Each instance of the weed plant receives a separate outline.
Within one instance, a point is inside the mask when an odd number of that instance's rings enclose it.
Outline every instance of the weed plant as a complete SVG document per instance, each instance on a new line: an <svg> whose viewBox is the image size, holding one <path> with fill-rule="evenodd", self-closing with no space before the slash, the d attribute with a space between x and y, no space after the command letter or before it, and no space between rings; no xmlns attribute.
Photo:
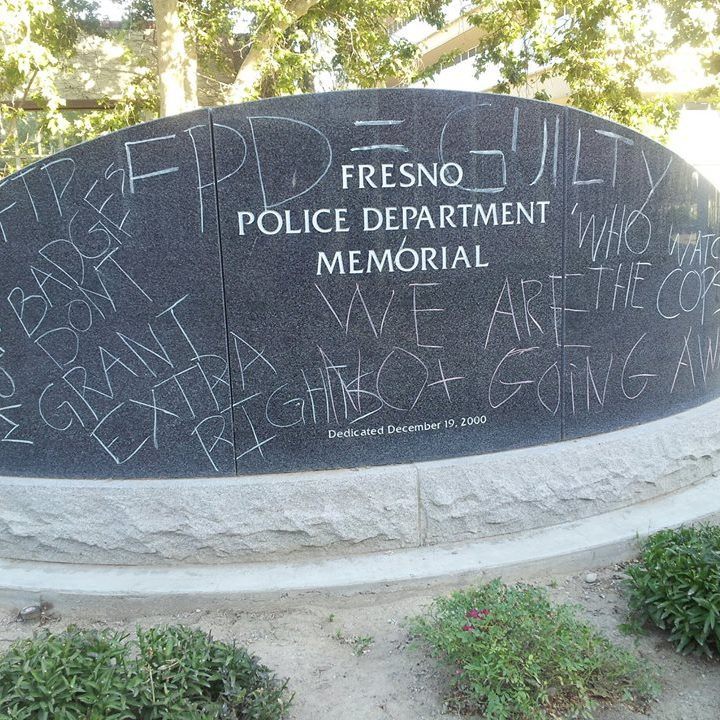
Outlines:
<svg viewBox="0 0 720 720"><path fill-rule="evenodd" d="M107 630L99 631L70 628L59 635L43 631L32 638L17 642L0 659L0 720L282 720L291 699L284 683L279 683L269 670L242 648L216 641L200 631L181 626L171 626L138 631L134 642L125 635Z"/></svg>
<svg viewBox="0 0 720 720"><path fill-rule="evenodd" d="M412 620L412 630L452 672L452 687L448 700L449 709L463 713L478 714L487 720L537 720L567 716L589 718L598 703L623 702L641 710L658 690L654 671L630 653L616 646L578 618L573 606L552 604L542 589L523 585L509 586L496 581L476 588L436 599L427 613Z"/></svg>
<svg viewBox="0 0 720 720"><path fill-rule="evenodd" d="M626 568L629 578L625 586L633 624L637 627L648 622L669 633L669 639L680 653L698 652L711 657L720 654L720 526L705 525L663 531L653 534L644 544L639 562Z"/></svg>

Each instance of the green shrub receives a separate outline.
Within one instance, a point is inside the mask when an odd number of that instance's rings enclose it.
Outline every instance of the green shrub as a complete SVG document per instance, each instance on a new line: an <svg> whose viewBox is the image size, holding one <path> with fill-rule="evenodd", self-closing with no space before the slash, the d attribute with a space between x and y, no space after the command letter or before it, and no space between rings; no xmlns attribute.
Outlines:
<svg viewBox="0 0 720 720"><path fill-rule="evenodd" d="M452 690L447 702L454 711L481 714L489 720L533 720L568 715L588 717L598 701L624 701L642 707L657 691L654 671L628 652L616 646L577 618L571 605L552 605L542 589L520 585L511 587L495 582L435 600L426 615L414 618L412 631L428 643L432 651L453 673Z"/></svg>
<svg viewBox="0 0 720 720"><path fill-rule="evenodd" d="M0 720L281 720L290 702L285 683L279 683L265 666L241 648L214 640L203 632L180 626L138 630L135 642L118 632L69 629L61 634L41 633L15 644L0 659Z"/></svg>
<svg viewBox="0 0 720 720"><path fill-rule="evenodd" d="M669 639L680 653L701 652L709 656L720 652L720 537L720 526L705 525L658 532L644 542L640 561L627 569L629 577L626 587L631 616L637 624L649 622L670 633Z"/></svg>

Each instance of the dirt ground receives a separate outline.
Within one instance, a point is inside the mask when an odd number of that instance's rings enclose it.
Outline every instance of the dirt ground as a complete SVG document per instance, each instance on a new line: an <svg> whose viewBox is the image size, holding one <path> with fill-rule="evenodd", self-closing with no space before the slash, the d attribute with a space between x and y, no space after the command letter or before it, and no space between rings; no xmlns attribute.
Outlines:
<svg viewBox="0 0 720 720"><path fill-rule="evenodd" d="M405 619L422 611L435 596L450 589L434 584L422 589L333 594L312 592L288 596L243 608L241 602L221 609L202 609L171 615L160 612L138 620L95 612L78 613L58 607L60 618L48 624L55 632L70 624L98 628L111 627L131 632L136 625L181 623L211 631L216 638L245 645L281 677L288 677L295 699L289 716L293 720L455 720L459 717L445 711L442 698L447 678L423 652L409 642ZM620 592L621 566L597 569L597 582L586 583L586 573L533 580L535 584L545 585L554 600L579 604L586 619L619 643L633 649L659 667L664 691L645 717L621 706L598 710L595 720L637 720L647 717L658 720L720 720L720 663L678 655L662 636L654 632L637 639L623 636L618 628L625 618L626 605ZM0 618L0 652L16 639L31 635L36 627L7 615Z"/></svg>

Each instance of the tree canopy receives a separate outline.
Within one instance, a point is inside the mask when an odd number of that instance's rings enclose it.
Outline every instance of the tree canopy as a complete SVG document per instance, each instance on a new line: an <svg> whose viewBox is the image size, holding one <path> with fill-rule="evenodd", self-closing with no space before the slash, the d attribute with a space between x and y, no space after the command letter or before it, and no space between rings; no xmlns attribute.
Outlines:
<svg viewBox="0 0 720 720"><path fill-rule="evenodd" d="M495 90L505 93L530 85L537 99L550 99L545 88L555 78L567 84L568 104L643 130L653 125L663 131L672 126L680 102L690 99L714 99L720 82L720 55L717 44L720 33L720 7L715 0L496 0L488 3L478 2L471 20L486 32L478 55L477 68L480 72L492 66L498 67L500 78ZM659 94L644 95L641 91L643 80L666 82L673 80L672 52L691 45L699 52L706 71L714 80L703 91L672 99Z"/></svg>
<svg viewBox="0 0 720 720"><path fill-rule="evenodd" d="M21 158L28 107L39 132L69 143L162 114L171 114L206 104L213 105L318 89L399 85L425 81L452 58L444 57L428 68L421 64L423 48L395 31L417 19L430 28L442 29L449 0L113 0L125 13L121 28L102 25L97 0L4 0L4 12L0 16L0 155ZM650 125L665 131L672 125L680 102L690 99L717 102L720 97L720 9L714 0L470 0L466 4L468 19L479 28L475 71L493 75L497 92L526 94L547 100L552 82L563 84L569 104L644 130ZM127 61L134 67L132 80L124 85L122 96L78 118L67 117L57 83L72 63L79 38L104 35L123 45ZM683 98L641 93L643 80L666 81L672 77L671 53L689 46L700 55L709 78L708 85ZM149 34L155 53L141 53L127 40L133 32Z"/></svg>

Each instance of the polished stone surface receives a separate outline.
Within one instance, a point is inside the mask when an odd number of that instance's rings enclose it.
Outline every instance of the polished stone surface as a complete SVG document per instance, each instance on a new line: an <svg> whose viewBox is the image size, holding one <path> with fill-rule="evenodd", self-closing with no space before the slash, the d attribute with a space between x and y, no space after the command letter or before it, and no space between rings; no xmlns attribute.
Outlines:
<svg viewBox="0 0 720 720"><path fill-rule="evenodd" d="M237 131L216 136L216 155L224 167L243 166L218 187L239 471L253 472L405 462L499 450L560 440L560 333L550 299L554 291L561 301L562 235L562 109L547 104L520 102L507 97L420 92L340 93L249 104L213 111L214 121ZM305 230L305 212L320 228Z"/></svg>
<svg viewBox="0 0 720 720"><path fill-rule="evenodd" d="M152 477L234 473L229 384L209 116L207 110L135 127L70 149L25 169L0 184L0 260L2 287L0 310L0 462L3 473L85 477ZM210 461L203 445L210 447L224 425L227 443L219 443Z"/></svg>
<svg viewBox="0 0 720 720"><path fill-rule="evenodd" d="M696 405L720 394L720 210L717 193L694 169L666 149L638 133L584 113L568 112L566 226L565 353L565 437L580 437L662 417Z"/></svg>
<svg viewBox="0 0 720 720"><path fill-rule="evenodd" d="M614 123L568 108L503 96L425 90L380 90L291 97L197 112L142 125L63 151L0 183L0 472L10 475L101 478L185 477L258 474L437 460L530 446L628 427L705 403L720 394L720 215L717 192L685 162L654 142Z"/></svg>

